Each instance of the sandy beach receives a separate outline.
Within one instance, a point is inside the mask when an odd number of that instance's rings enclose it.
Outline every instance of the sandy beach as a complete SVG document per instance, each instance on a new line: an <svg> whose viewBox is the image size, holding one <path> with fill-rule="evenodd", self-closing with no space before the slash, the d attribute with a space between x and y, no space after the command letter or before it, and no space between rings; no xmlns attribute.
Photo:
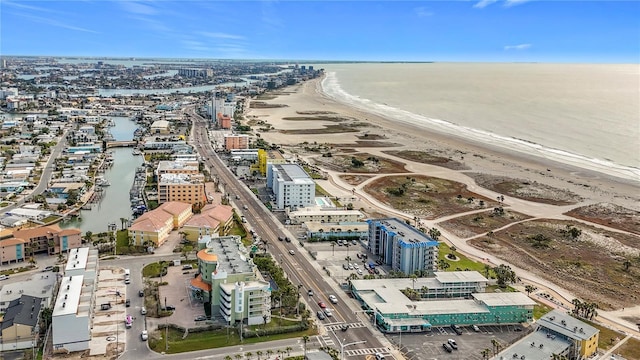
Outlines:
<svg viewBox="0 0 640 360"><path fill-rule="evenodd" d="M482 144L472 143L460 138L434 132L428 129L398 122L342 104L324 95L321 90L320 78L286 88L276 99L264 101L271 104L283 104L288 106L263 109L249 109L246 117L259 119L271 125L275 129L259 133L268 142L290 147L306 142L311 143L328 144L342 148L348 147L369 152L403 149L423 150L463 163L468 169L463 172L490 174L528 180L548 185L554 188L569 190L583 198L582 204L605 202L615 204L640 212L640 183L634 183L630 181L518 153L509 153L491 144ZM301 121L283 120L283 118L300 116L300 112L334 113L368 125L359 124L356 132L349 132L325 134L288 134L280 131L308 129L318 129L333 123L328 121ZM363 140L363 133L369 138L377 136L385 137L377 141L382 146L368 146L360 148L357 142ZM391 147L382 147L391 144L398 145Z"/></svg>
<svg viewBox="0 0 640 360"><path fill-rule="evenodd" d="M302 161L320 170L327 177L316 181L324 190L344 203L350 202L368 217L394 216L410 220L419 217L421 227L438 228L442 233L442 239L469 257L493 265L508 263L525 281L548 291L552 290L568 304L575 297L598 303L603 316L615 317L633 330L640 314L630 310L622 312L618 309L630 308L640 301L640 200L639 183L519 153L508 152L492 144L479 144L421 127L399 122L340 103L322 93L320 78L270 93L251 101L255 106L246 106L245 122L268 143L280 145L286 157ZM449 180L449 184L462 184L475 197L484 199L479 207L467 210L453 210L436 215L419 209L419 205L412 201L400 208L372 194L371 189L375 182L395 176L402 179L412 176L419 181L424 177ZM469 227L458 229L456 224L464 224L467 218L479 215L492 217L489 209L503 205L510 213L524 214L528 219L499 225L502 235L491 237L498 228L487 227L470 231ZM343 162L355 155L380 159L390 167L363 173ZM543 233L554 242L548 249L534 249L528 241L535 232ZM563 238L561 229L577 226L583 231L578 238L581 248L575 249L576 243ZM525 184L516 197L491 184L502 178L509 185ZM402 152L426 153L432 161L412 161ZM575 255L579 270L565 264L566 257L583 250L592 251ZM585 271L594 268L615 268L615 274L604 272L596 273ZM517 238L519 233L524 239L524 245L508 240ZM629 259L631 266L622 271L624 259ZM602 289L594 284L611 283L610 288Z"/></svg>

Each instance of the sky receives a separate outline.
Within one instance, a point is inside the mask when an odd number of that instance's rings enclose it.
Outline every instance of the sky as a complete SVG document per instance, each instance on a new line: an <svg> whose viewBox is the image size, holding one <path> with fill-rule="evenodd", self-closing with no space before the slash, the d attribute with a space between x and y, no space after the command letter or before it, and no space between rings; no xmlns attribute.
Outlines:
<svg viewBox="0 0 640 360"><path fill-rule="evenodd" d="M193 58L361 61L433 61L640 63L640 1L552 1L518 0L402 1L294 1L189 1L72 0L58 1L0 0L0 55Z"/></svg>

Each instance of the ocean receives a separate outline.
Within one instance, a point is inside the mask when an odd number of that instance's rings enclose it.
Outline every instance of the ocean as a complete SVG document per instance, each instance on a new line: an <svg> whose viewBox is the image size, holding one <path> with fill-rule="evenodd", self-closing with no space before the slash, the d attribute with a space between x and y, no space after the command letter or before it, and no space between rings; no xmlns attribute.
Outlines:
<svg viewBox="0 0 640 360"><path fill-rule="evenodd" d="M439 132L592 170L622 178L640 181L640 67L636 64L550 64L528 63L356 63L352 64L315 64L316 69L324 68L327 75L322 83L323 91L337 100L397 121L407 122Z"/></svg>

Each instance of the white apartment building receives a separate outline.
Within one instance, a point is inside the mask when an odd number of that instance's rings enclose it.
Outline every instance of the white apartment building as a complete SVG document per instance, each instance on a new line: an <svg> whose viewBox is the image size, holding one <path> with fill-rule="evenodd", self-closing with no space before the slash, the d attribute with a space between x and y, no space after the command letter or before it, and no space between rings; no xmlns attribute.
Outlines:
<svg viewBox="0 0 640 360"><path fill-rule="evenodd" d="M311 177L306 173L302 167L296 164L268 164L267 171L267 186L273 191L275 198L274 208L282 210L288 208L295 209L314 205L315 191L315 183Z"/></svg>
<svg viewBox="0 0 640 360"><path fill-rule="evenodd" d="M52 334L53 350L60 350L64 349L70 352L81 351L88 349L91 337L91 312L93 297L93 292L94 284L93 280L87 279L82 275L63 277L52 316Z"/></svg>

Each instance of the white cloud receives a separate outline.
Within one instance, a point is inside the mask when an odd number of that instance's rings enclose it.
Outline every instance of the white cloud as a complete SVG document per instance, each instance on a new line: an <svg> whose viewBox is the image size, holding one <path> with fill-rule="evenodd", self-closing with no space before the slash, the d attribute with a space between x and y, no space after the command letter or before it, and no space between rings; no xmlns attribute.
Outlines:
<svg viewBox="0 0 640 360"><path fill-rule="evenodd" d="M532 47L532 44L524 43L525 44L511 45L504 46L504 50L506 51L513 50L524 50L528 49Z"/></svg>
<svg viewBox="0 0 640 360"><path fill-rule="evenodd" d="M210 38L219 39L243 40L246 38L244 36L225 33L215 32L198 32L202 35Z"/></svg>
<svg viewBox="0 0 640 360"><path fill-rule="evenodd" d="M16 13L16 15L23 17L34 22L52 26L63 28L71 30L85 32L94 33L98 33L100 32L89 29L76 26L61 22L57 20L28 14Z"/></svg>
<svg viewBox="0 0 640 360"><path fill-rule="evenodd" d="M519 5L524 3L527 2L532 1L530 0L506 0L504 5L505 7L509 7Z"/></svg>
<svg viewBox="0 0 640 360"><path fill-rule="evenodd" d="M505 0L503 1L502 2L504 7L509 7L519 5L533 0ZM481 0L472 6L475 8L484 8L490 5L498 2L498 0Z"/></svg>
<svg viewBox="0 0 640 360"><path fill-rule="evenodd" d="M496 0L481 0L472 6L475 8L483 8L496 2L498 1Z"/></svg>
<svg viewBox="0 0 640 360"><path fill-rule="evenodd" d="M419 17L428 17L433 15L433 12L429 11L427 8L423 7L418 7L414 9L415 14Z"/></svg>
<svg viewBox="0 0 640 360"><path fill-rule="evenodd" d="M118 2L124 10L130 13L145 15L153 15L157 14L156 9L149 5L136 2L132 1L120 1Z"/></svg>

